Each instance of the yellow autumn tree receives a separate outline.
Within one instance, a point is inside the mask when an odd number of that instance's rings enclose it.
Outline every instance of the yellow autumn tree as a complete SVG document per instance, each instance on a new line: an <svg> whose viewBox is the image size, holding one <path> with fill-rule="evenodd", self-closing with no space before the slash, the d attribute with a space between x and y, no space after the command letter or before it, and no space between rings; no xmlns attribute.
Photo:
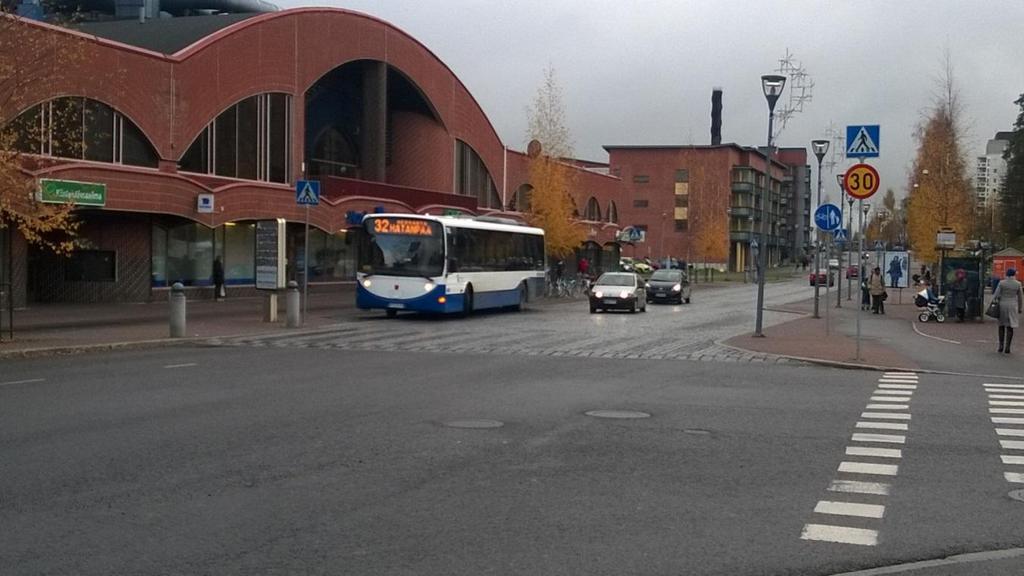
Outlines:
<svg viewBox="0 0 1024 576"><path fill-rule="evenodd" d="M951 62L947 55L944 74L940 81L941 93L917 132L918 147L910 178L907 224L909 240L917 258L927 262L935 262L937 258L936 245L936 233L941 228L953 228L963 240L971 233L975 205L962 148L963 133L960 125L961 107L953 77Z"/></svg>
<svg viewBox="0 0 1024 576"><path fill-rule="evenodd" d="M33 163L33 158L24 152L41 139L38 124L26 122L16 126L11 123L32 101L36 86L60 81L60 77L84 59L84 41L73 40L45 30L11 14L5 7L0 7L0 128L0 229L14 226L28 242L63 254L71 251L78 223L73 217L71 205L45 204L36 199L37 183L27 170ZM66 111L55 105L53 114L57 117ZM50 135L55 139L62 138L60 133ZM53 121L58 127L65 122Z"/></svg>
<svg viewBox="0 0 1024 576"><path fill-rule="evenodd" d="M544 79L528 109L528 128L527 137L530 142L529 181L532 187L526 218L530 224L545 230L545 242L548 255L560 258L566 257L579 247L586 237L586 232L575 219L573 197L576 184L574 169L560 160L572 156L572 141L566 123L566 113L562 98L562 93L553 68L547 68L544 73Z"/></svg>

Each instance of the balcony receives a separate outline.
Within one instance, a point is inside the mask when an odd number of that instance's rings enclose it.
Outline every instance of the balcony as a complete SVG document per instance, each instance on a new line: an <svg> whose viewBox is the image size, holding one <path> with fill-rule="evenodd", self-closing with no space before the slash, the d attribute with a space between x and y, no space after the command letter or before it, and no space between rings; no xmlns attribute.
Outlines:
<svg viewBox="0 0 1024 576"><path fill-rule="evenodd" d="M749 231L730 231L730 241L737 242L744 242L749 243L753 237L753 233Z"/></svg>
<svg viewBox="0 0 1024 576"><path fill-rule="evenodd" d="M735 206L735 205L730 208L730 212L731 216L739 218L747 218L751 217L754 213L754 208L747 206Z"/></svg>
<svg viewBox="0 0 1024 576"><path fill-rule="evenodd" d="M732 192L747 193L753 193L754 189L754 184L751 182L733 181L731 186Z"/></svg>

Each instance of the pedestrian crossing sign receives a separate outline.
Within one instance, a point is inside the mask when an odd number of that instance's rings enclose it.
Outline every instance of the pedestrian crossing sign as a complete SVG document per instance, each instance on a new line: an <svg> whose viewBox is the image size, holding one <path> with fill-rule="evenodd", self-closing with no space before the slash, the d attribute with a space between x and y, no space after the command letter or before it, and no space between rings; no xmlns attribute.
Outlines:
<svg viewBox="0 0 1024 576"><path fill-rule="evenodd" d="M848 125L846 131L846 141L847 145L846 154L846 158L872 158L879 157L880 153L880 125Z"/></svg>
<svg viewBox="0 0 1024 576"><path fill-rule="evenodd" d="M296 184L296 201L298 205L310 205L314 206L319 204L320 196L320 182L313 180L299 180Z"/></svg>
<svg viewBox="0 0 1024 576"><path fill-rule="evenodd" d="M833 231L834 240L837 242L844 242L848 241L849 237L847 230L844 228L839 228Z"/></svg>

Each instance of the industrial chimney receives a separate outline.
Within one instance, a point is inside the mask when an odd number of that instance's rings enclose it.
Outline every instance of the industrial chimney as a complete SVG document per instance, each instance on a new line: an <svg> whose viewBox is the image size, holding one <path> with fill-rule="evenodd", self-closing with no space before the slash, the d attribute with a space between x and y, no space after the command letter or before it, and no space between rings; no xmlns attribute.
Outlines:
<svg viewBox="0 0 1024 576"><path fill-rule="evenodd" d="M711 125L711 145L721 145L722 111L722 89L717 87L712 90Z"/></svg>

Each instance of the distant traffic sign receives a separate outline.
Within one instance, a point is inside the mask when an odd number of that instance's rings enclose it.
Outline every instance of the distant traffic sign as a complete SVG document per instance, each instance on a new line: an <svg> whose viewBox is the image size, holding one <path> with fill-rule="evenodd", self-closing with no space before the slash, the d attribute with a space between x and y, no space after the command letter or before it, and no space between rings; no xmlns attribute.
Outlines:
<svg viewBox="0 0 1024 576"><path fill-rule="evenodd" d="M876 240L874 244L874 249L877 251L881 251L885 250L885 243L881 240Z"/></svg>
<svg viewBox="0 0 1024 576"><path fill-rule="evenodd" d="M830 204L823 204L816 209L815 216L815 224L820 230L827 231L831 231L840 227L842 219L840 209L836 205Z"/></svg>
<svg viewBox="0 0 1024 576"><path fill-rule="evenodd" d="M307 205L314 206L319 204L320 194L320 182L313 180L300 180L296 182L296 201L298 205Z"/></svg>
<svg viewBox="0 0 1024 576"><path fill-rule="evenodd" d="M845 242L849 240L849 236L846 228L839 228L833 231L834 240L837 242Z"/></svg>
<svg viewBox="0 0 1024 576"><path fill-rule="evenodd" d="M854 199L863 200L868 198L878 191L880 184L880 179L877 170L869 164L859 163L850 167L846 172L844 176L844 187L848 195Z"/></svg>
<svg viewBox="0 0 1024 576"><path fill-rule="evenodd" d="M879 157L880 153L880 125L848 125L846 132L846 158L872 158Z"/></svg>

